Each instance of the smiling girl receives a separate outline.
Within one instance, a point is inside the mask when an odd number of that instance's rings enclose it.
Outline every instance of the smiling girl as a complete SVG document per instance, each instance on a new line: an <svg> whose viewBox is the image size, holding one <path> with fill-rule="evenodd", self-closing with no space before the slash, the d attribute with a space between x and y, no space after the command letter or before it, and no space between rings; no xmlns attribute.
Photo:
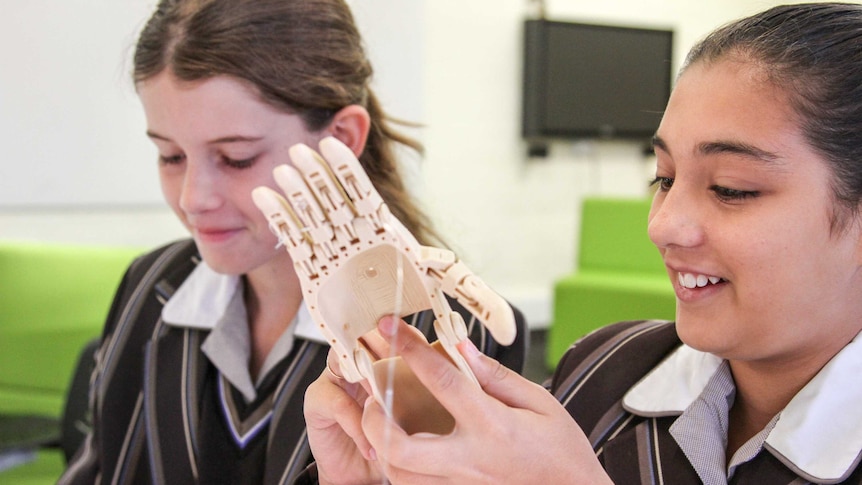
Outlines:
<svg viewBox="0 0 862 485"><path fill-rule="evenodd" d="M257 186L277 187L271 173L277 165L289 163L288 148L300 142L314 147L324 137L336 137L355 154L391 211L422 244L440 241L404 186L393 152L399 145L418 150L420 145L394 131L369 85L372 71L348 6L341 0L162 0L140 34L134 57L134 82L146 116L147 134L158 150L158 172L166 201L192 237L159 248L132 264L119 287L106 325L91 386L93 428L59 483L185 483L288 484L311 460L302 408L305 387L324 371L329 347L303 302L299 281L288 253L282 249L250 195ZM499 346L480 324L472 332L483 349L520 371L525 353L524 320L519 318L518 340L510 347ZM432 314L420 312L413 321L420 330L432 335ZM470 315L464 308L451 301L454 310Z"/></svg>
<svg viewBox="0 0 862 485"><path fill-rule="evenodd" d="M649 216L648 234L662 255L677 296L676 322L638 321L609 325L575 343L561 361L547 391L506 370L465 341L460 348L483 387L479 390L411 333L393 331L404 323L385 319L378 327L456 420L455 431L445 436L408 436L389 421L378 404L367 403L356 453L378 464L393 483L742 484L862 483L862 388L858 380L862 362L862 214L862 4L815 3L776 7L718 29L692 49L683 67L655 137L657 191ZM357 467L352 483L366 483L365 468ZM309 391L321 393L325 383L318 381Z"/></svg>

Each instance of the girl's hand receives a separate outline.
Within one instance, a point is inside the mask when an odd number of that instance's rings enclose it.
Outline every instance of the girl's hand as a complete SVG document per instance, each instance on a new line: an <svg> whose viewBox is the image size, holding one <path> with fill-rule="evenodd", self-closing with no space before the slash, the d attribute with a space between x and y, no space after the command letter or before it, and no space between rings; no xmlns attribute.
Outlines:
<svg viewBox="0 0 862 485"><path fill-rule="evenodd" d="M473 383L443 356L431 348L424 340L404 328L406 324L396 319L384 318L377 328L403 358L422 382L453 416L456 422L454 430L446 435L432 435L427 433L407 434L387 417L382 407L372 399L367 399L362 420L363 447L370 443L375 451L366 454L377 457L379 465L394 484L481 483L493 484L554 483L611 484L582 431L561 404L546 390L479 352L468 339L458 344L458 348L477 377L481 388Z"/></svg>
<svg viewBox="0 0 862 485"><path fill-rule="evenodd" d="M359 383L350 383L341 378L336 357L331 349L327 359L327 368L316 381L307 388L304 401L304 412L309 441L317 466L319 483L324 484L366 484L382 482L382 474L376 461L370 444L366 438L361 427L362 405L368 397L368 391Z"/></svg>

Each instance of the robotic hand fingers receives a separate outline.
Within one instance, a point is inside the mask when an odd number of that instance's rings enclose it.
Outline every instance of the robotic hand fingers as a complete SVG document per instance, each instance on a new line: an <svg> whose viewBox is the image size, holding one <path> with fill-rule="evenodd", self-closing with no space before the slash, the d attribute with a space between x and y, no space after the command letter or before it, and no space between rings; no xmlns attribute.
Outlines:
<svg viewBox="0 0 862 485"><path fill-rule="evenodd" d="M336 139L329 136L320 142L320 155L302 143L288 150L294 166L282 165L273 170L274 180L285 196L268 187L257 187L252 194L255 204L267 218L271 228L288 251L296 268L308 310L338 355L341 372L349 382L368 380L377 400L383 403L384 385L381 379L380 360L363 346L363 336L376 329L378 320L385 315L403 316L430 309L434 312L438 343L459 369L475 381L475 376L454 346L468 336L466 325L460 315L449 307L444 293L455 298L488 327L495 339L504 344L514 341L516 327L512 310L502 298L491 290L448 250L424 246L392 215L352 151ZM408 408L402 415L409 416L418 403L414 389L422 384L408 380L409 373L400 372L396 381L403 390L394 389L396 400ZM410 425L416 431L426 430L426 424Z"/></svg>
<svg viewBox="0 0 862 485"><path fill-rule="evenodd" d="M434 281L434 285L439 286L444 293L454 298L487 327L496 341L504 345L510 345L516 338L516 327L512 310L508 303L490 288L450 251L444 249L422 246L422 265L427 268L427 273Z"/></svg>
<svg viewBox="0 0 862 485"><path fill-rule="evenodd" d="M347 202L351 205L354 215L366 219L370 224L374 231L383 231L384 219L389 218L388 209L373 185L367 174L351 150L335 138L329 137L321 141L320 146L321 153L332 165L328 165L318 157L318 162L327 167L331 167L330 173L337 179ZM413 237L409 234L413 244L416 244ZM387 222L398 221L393 218Z"/></svg>
<svg viewBox="0 0 862 485"><path fill-rule="evenodd" d="M319 270L314 263L313 241L304 229L304 225L291 205L280 195L270 188L262 186L256 188L252 193L252 197L256 205L266 216L271 230L278 236L280 244L286 248L292 259L299 275L304 281L318 278Z"/></svg>

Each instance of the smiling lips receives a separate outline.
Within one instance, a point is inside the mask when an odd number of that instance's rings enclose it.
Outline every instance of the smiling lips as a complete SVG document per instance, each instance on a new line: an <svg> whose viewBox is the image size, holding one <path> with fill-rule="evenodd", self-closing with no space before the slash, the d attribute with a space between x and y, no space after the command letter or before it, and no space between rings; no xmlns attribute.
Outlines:
<svg viewBox="0 0 862 485"><path fill-rule="evenodd" d="M199 227L194 230L197 233L198 237L208 242L219 242L228 239L239 231L235 229L207 228L201 228Z"/></svg>
<svg viewBox="0 0 862 485"><path fill-rule="evenodd" d="M710 284L716 284L722 281L722 278L715 276L710 276L701 274L685 273L678 273L678 282L680 286L689 289L704 287Z"/></svg>

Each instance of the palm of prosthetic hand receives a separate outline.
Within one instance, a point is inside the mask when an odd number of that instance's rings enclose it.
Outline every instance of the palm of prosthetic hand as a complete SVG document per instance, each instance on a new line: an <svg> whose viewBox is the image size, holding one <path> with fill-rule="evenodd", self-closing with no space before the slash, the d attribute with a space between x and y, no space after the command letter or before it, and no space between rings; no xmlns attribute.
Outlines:
<svg viewBox="0 0 862 485"><path fill-rule="evenodd" d="M376 400L385 405L384 390L393 389L393 415L407 432L429 431L446 434L453 424L451 418L399 360L391 361L378 357L364 345L362 337L375 329L380 318L387 315L403 316L430 309L434 311L438 345L463 373L473 378L472 372L454 346L468 336L466 326L460 315L449 307L445 295L452 296L487 326L496 341L506 345L514 341L516 329L512 310L502 298L491 290L448 250L420 245L413 235L392 215L351 150L331 136L320 142L321 156L305 145L295 145L289 151L294 166L281 165L272 172L285 197L267 187L258 187L251 195L292 258L303 290L303 295L310 313L339 356L340 368L346 380L355 383L367 378ZM422 421L414 421L421 416L427 417Z"/></svg>

